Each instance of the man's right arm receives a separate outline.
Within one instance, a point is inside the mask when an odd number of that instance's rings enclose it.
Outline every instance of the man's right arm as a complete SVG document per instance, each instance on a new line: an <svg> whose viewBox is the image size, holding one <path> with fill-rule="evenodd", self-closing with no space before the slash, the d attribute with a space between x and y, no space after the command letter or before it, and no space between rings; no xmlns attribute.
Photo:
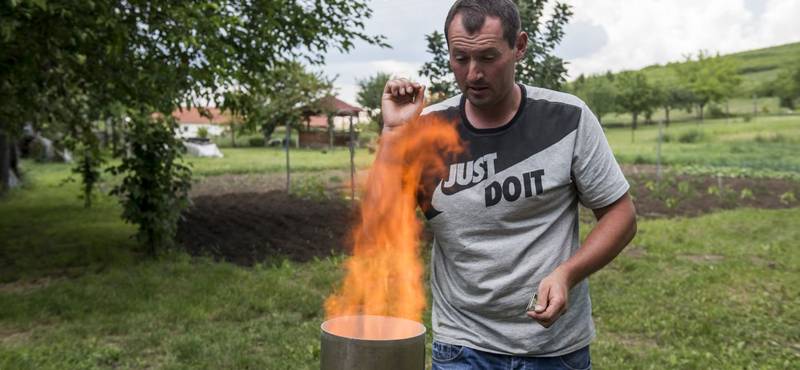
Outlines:
<svg viewBox="0 0 800 370"><path fill-rule="evenodd" d="M379 150L369 176L362 202L362 209L376 209L375 204L386 204L379 201L383 198L399 196L402 192L402 181L401 174L393 170L401 166L405 154L402 148L401 141L405 130L409 128L409 124L417 119L422 111L424 98L425 86L403 79L394 79L387 82L383 91L381 108L384 121L384 126L381 134ZM371 235L368 220L364 220L364 224L366 235Z"/></svg>

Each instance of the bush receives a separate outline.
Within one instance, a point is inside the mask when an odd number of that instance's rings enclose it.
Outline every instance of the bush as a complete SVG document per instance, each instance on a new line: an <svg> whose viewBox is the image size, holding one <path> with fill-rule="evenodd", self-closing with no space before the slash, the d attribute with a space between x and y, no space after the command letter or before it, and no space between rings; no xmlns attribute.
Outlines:
<svg viewBox="0 0 800 370"><path fill-rule="evenodd" d="M751 122L752 118L752 114L751 114L747 113L749 114L744 114L742 117L744 122Z"/></svg>
<svg viewBox="0 0 800 370"><path fill-rule="evenodd" d="M679 138L679 142L684 143L696 143L705 140L705 132L701 130L693 129L684 132L680 134Z"/></svg>
<svg viewBox="0 0 800 370"><path fill-rule="evenodd" d="M719 106L715 105L710 105L707 110L707 117L710 118L714 119L719 118L725 118L725 113L723 109Z"/></svg>
<svg viewBox="0 0 800 370"><path fill-rule="evenodd" d="M173 245L173 239L182 210L192 203L187 195L191 184L191 170L182 164L185 148L174 134L178 126L173 117L152 119L152 109L144 108L137 111L131 111L132 121L125 135L125 145L118 149L117 156L123 158L119 165L111 167L107 171L116 176L124 176L121 182L113 188L110 194L119 197L124 209L122 219L139 227L135 238L152 258ZM125 146L131 148L132 156L125 155Z"/></svg>
<svg viewBox="0 0 800 370"><path fill-rule="evenodd" d="M265 140L262 136L262 138L252 138L248 141L250 146L253 147L264 147L265 145Z"/></svg>
<svg viewBox="0 0 800 370"><path fill-rule="evenodd" d="M204 127L199 127L197 133L197 137L205 139L208 138L209 134L208 128Z"/></svg>

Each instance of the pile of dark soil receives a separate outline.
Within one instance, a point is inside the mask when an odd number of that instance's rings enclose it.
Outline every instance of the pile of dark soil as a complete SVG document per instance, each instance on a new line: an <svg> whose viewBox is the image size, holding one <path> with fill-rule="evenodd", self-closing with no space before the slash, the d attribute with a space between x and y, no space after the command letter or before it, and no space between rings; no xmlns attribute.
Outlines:
<svg viewBox="0 0 800 370"><path fill-rule="evenodd" d="M295 261L308 261L316 257L322 257L345 252L344 240L350 227L351 211L348 203L335 199L319 202L290 196L281 191L270 191L265 193L231 193L193 197L194 206L184 212L185 219L179 223L177 240L191 255L207 256L244 266L251 266L277 256L285 257Z"/></svg>

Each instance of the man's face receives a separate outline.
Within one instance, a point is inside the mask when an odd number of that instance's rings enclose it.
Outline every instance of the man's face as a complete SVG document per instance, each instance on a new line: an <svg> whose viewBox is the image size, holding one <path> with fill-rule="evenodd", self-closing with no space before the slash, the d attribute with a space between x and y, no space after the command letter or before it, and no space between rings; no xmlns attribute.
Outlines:
<svg viewBox="0 0 800 370"><path fill-rule="evenodd" d="M521 59L524 54L524 42L520 51L520 37L514 48L509 47L508 41L503 37L503 30L500 20L495 17L487 17L481 30L471 35L467 32L462 23L461 14L455 16L450 26L449 35L450 63L459 87L473 106L479 108L489 108L501 102L514 87L515 62Z"/></svg>

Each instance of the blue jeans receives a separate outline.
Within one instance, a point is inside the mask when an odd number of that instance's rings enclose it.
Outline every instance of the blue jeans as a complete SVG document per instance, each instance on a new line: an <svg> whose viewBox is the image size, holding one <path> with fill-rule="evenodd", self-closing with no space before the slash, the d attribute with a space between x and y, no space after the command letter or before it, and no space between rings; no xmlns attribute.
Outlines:
<svg viewBox="0 0 800 370"><path fill-rule="evenodd" d="M529 357L502 355L490 353L455 345L434 341L432 351L432 370L439 370L591 370L591 363L589 346L563 356L551 357Z"/></svg>

